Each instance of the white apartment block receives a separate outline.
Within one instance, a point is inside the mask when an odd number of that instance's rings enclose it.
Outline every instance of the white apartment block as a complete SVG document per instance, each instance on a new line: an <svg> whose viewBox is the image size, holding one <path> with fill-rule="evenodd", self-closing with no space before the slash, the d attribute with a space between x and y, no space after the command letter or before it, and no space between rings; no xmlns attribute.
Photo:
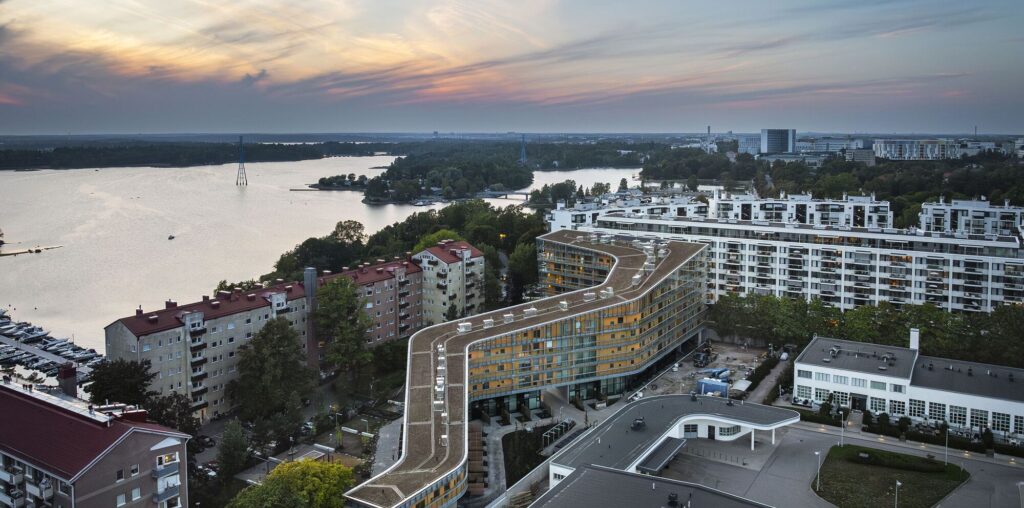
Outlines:
<svg viewBox="0 0 1024 508"><path fill-rule="evenodd" d="M447 321L445 317L449 307L453 305L462 317L480 312L484 302L484 258L482 252L466 242L462 241L445 240L413 255L412 259L422 268L422 281L423 287L422 298L423 320L424 324L437 324Z"/></svg>
<svg viewBox="0 0 1024 508"><path fill-rule="evenodd" d="M973 235L986 235L1013 236L1018 234L1018 229L1024 222L1024 207L1010 206L1007 199L1001 207L984 200L953 200L948 204L941 196L940 201L923 203L920 215L920 228L929 232L963 232Z"/></svg>
<svg viewBox="0 0 1024 508"><path fill-rule="evenodd" d="M1024 392L1019 385L1024 379L1024 369L946 359L919 355L919 330L913 329L909 347L888 346L820 337L814 338L795 361L794 396L820 403L828 400L830 395L838 406L871 412L876 415L886 412L894 421L906 415L916 423L925 422L936 424L945 420L952 428L969 429L975 433L989 427L998 438L1024 439Z"/></svg>
<svg viewBox="0 0 1024 508"><path fill-rule="evenodd" d="M931 303L946 310L988 312L1002 304L1024 304L1024 252L1021 248L1020 208L1012 208L1018 220L1013 228L1007 228L1001 212L984 215L985 225L947 231L930 231L926 228L893 229L890 203L862 195L838 200L818 199L805 195L763 199L748 195L733 196L715 191L707 203L690 197L634 199L570 209L559 207L548 215L551 230L572 229L605 233L631 233L637 236L700 242L711 246L707 298L712 303L725 294L757 294L821 300L842 310L886 301L896 305ZM928 204L929 217L954 204ZM975 234L981 227L993 233Z"/></svg>
<svg viewBox="0 0 1024 508"><path fill-rule="evenodd" d="M875 157L892 160L924 160L957 159L961 156L960 143L954 140L942 139L874 139L873 146Z"/></svg>

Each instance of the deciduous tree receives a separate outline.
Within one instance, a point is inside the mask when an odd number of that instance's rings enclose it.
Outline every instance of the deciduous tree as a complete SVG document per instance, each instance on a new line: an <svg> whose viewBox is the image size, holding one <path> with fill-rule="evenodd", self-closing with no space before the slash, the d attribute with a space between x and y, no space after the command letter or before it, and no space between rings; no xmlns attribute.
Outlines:
<svg viewBox="0 0 1024 508"><path fill-rule="evenodd" d="M102 404L118 402L131 405L142 406L157 392L150 390L150 384L158 373L150 371L152 365L148 359L140 362L118 359L101 363L94 368L91 377L92 381L88 388L90 399L94 404Z"/></svg>

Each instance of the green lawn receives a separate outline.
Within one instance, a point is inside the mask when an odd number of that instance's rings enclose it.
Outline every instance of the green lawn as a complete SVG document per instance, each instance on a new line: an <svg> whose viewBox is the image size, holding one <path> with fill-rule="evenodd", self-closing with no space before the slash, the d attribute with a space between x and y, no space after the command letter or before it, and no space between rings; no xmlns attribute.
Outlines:
<svg viewBox="0 0 1024 508"><path fill-rule="evenodd" d="M818 494L824 499L842 508L892 506L895 501L895 482L900 480L899 503L900 508L918 507L923 508L932 507L970 476L959 467L952 465L943 465L941 460L936 461L925 458L851 445L841 447L835 446L831 448L821 467L821 490ZM859 457L859 453L867 453L871 458L867 461ZM812 490L816 486L812 478Z"/></svg>

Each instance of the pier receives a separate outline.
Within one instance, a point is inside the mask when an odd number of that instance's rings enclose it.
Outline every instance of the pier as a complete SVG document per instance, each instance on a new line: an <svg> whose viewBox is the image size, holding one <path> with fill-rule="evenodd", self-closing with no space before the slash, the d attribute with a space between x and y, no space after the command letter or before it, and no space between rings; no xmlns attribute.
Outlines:
<svg viewBox="0 0 1024 508"><path fill-rule="evenodd" d="M83 383L91 374L92 369L85 365L74 361L53 353L45 351L32 345L26 344L4 335L0 335L0 345L5 345L14 347L25 352L58 364L59 365L66 363L72 363L76 364L78 381L79 384Z"/></svg>

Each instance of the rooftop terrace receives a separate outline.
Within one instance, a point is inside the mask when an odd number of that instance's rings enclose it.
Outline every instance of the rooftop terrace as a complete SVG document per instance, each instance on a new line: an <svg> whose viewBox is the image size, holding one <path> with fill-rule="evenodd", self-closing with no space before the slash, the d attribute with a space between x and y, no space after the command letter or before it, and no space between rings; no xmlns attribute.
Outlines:
<svg viewBox="0 0 1024 508"><path fill-rule="evenodd" d="M458 322L447 322L420 330L410 338L406 394L406 410L402 456L397 463L386 471L346 493L347 498L368 506L390 507L399 505L458 469L467 458L468 376L467 350L473 343L536 326L547 322L628 302L645 294L699 252L704 245L672 241L663 243L668 252L658 258L652 271L646 272L643 267L648 258L642 249L621 241L605 243L585 233L562 230L542 235L543 240L575 246L615 256L616 262L604 283L595 287L563 294L471 317L472 328L460 332ZM444 386L444 403L441 409L434 405L435 375L439 362L437 354L438 346L444 349L447 375ZM595 292L608 287L613 288L614 297L594 299L585 297L585 292ZM639 284L633 285L633 276L642 274ZM504 315L511 313L515 318L505 323ZM494 324L486 329L483 322L489 318ZM562 307L562 300L568 304L567 310ZM536 310L525 313L530 307Z"/></svg>

